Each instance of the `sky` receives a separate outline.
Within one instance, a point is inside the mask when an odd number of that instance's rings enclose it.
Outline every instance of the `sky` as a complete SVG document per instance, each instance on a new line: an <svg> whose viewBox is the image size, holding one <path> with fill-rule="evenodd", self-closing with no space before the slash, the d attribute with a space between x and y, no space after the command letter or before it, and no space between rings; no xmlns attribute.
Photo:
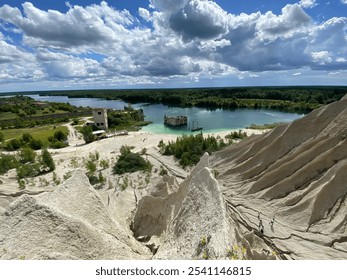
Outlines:
<svg viewBox="0 0 347 280"><path fill-rule="evenodd" d="M19 0L0 1L0 92L19 91L118 88L160 88L248 86L315 85L347 85L347 0L301 0L297 1L269 0L260 1L252 0L121 0L95 1L87 0L53 1L41 0L24 2Z"/></svg>

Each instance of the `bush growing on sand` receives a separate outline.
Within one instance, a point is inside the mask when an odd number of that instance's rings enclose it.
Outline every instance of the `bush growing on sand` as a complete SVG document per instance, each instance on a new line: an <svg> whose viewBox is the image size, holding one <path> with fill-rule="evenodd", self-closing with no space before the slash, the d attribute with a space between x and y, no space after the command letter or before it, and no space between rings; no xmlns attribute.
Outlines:
<svg viewBox="0 0 347 280"><path fill-rule="evenodd" d="M93 130L91 126L83 126L80 131L82 133L84 141L87 143L89 143L93 142L95 138L93 132Z"/></svg>
<svg viewBox="0 0 347 280"><path fill-rule="evenodd" d="M172 155L179 160L180 165L184 167L190 166L198 163L202 155L206 152L211 153L220 149L228 145L220 139L218 139L212 136L204 137L202 133L195 135L184 135L177 138L175 142L170 141L167 145L161 141L159 144L160 149L162 154L167 155Z"/></svg>
<svg viewBox="0 0 347 280"><path fill-rule="evenodd" d="M22 164L29 163L34 163L37 155L34 150L29 147L24 147L22 148L21 148L18 155L19 155L19 160Z"/></svg>
<svg viewBox="0 0 347 280"><path fill-rule="evenodd" d="M85 163L87 164L85 165L88 172L88 174L92 174L96 171L97 167L95 163L91 160L89 160Z"/></svg>
<svg viewBox="0 0 347 280"><path fill-rule="evenodd" d="M0 174L4 174L11 169L18 167L19 164L15 156L12 155L0 154Z"/></svg>
<svg viewBox="0 0 347 280"><path fill-rule="evenodd" d="M42 162L43 166L48 168L48 172L55 170L55 164L53 159L51 155L48 151L47 149L43 149L41 154L42 160Z"/></svg>
<svg viewBox="0 0 347 280"><path fill-rule="evenodd" d="M121 150L121 154L113 168L113 170L114 174L118 174L131 173L138 171L151 171L152 167L152 165L149 161L142 158L140 154L131 152L131 148L127 146L122 146L120 152Z"/></svg>

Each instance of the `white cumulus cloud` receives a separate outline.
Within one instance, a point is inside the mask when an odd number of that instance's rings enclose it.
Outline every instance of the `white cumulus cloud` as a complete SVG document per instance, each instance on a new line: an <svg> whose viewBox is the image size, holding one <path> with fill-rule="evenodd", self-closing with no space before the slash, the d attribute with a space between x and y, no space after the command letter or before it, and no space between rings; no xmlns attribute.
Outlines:
<svg viewBox="0 0 347 280"><path fill-rule="evenodd" d="M169 83L175 81L199 81L216 77L229 76L236 79L241 78L245 81L273 71L293 71L291 77L304 77L308 70L330 70L335 72L347 70L347 17L334 17L318 24L310 17L308 8L313 7L316 1L302 1L284 6L280 13L269 12L235 15L223 10L216 2L209 0L151 0L149 9L140 7L134 16L127 10L118 10L106 2L84 6L65 4L68 8L65 13L51 9L45 11L26 1L22 6L22 10L9 4L0 6L0 72L1 82L12 81L36 81L41 80L64 81L67 85L71 84L120 85L124 82L128 85Z"/></svg>
<svg viewBox="0 0 347 280"><path fill-rule="evenodd" d="M302 0L299 2L299 6L300 5L304 8L312 8L316 6L317 5L316 0Z"/></svg>

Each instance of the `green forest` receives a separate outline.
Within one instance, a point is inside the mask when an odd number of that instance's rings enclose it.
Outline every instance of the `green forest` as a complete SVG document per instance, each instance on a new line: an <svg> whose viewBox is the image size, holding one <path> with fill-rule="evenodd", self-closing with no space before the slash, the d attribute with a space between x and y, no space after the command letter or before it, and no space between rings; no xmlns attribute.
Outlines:
<svg viewBox="0 0 347 280"><path fill-rule="evenodd" d="M341 99L347 92L347 86L300 86L296 87L251 87L217 88L200 88L178 89L171 89L107 90L91 90L57 91L33 92L27 94L54 95L60 95L72 97L87 98L103 98L109 100L115 100L119 99L131 103L160 103L173 106L188 107L197 106L195 107L232 109L241 108L264 109L273 109L283 111L302 113L307 113L321 106Z"/></svg>

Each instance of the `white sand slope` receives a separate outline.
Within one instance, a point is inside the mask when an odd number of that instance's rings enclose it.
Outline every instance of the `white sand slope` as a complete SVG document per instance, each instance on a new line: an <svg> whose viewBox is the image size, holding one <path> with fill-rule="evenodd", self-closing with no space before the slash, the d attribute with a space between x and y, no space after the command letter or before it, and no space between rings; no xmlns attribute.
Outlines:
<svg viewBox="0 0 347 280"><path fill-rule="evenodd" d="M218 180L223 186L223 192L229 208L229 212L240 224L240 230L243 234L252 231L261 236L264 242L272 247L275 252L282 258L307 259L347 259L347 213L346 209L347 183L347 96L342 100L318 109L303 118L295 121L288 125L283 125L264 135L256 136L215 154L212 166L220 172ZM264 227L264 236L261 232L260 220Z"/></svg>
<svg viewBox="0 0 347 280"><path fill-rule="evenodd" d="M106 206L97 192L91 187L87 178L83 173L77 171L74 176L58 187L56 191L35 196L23 195L8 207L4 216L0 216L0 235L1 259L130 259L137 259L148 258L150 251L130 236L126 234L109 213Z"/></svg>

